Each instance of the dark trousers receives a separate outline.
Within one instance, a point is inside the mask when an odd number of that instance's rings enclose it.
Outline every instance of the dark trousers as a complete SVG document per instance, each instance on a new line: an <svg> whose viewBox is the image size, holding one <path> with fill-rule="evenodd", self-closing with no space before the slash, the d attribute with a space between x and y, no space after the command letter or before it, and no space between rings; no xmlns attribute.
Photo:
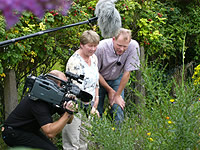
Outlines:
<svg viewBox="0 0 200 150"><path fill-rule="evenodd" d="M37 148L45 150L57 150L56 146L41 132L39 131L35 133L23 131L24 130L14 129L11 127L5 127L4 131L2 133L2 137L4 141L8 146L13 147L22 147Z"/></svg>

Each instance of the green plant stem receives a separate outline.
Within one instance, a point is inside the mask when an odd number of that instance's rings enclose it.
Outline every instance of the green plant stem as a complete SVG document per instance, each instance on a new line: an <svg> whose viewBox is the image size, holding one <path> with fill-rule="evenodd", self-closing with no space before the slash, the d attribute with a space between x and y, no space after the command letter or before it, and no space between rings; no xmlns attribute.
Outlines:
<svg viewBox="0 0 200 150"><path fill-rule="evenodd" d="M185 66L184 66L185 52L185 45L186 33L185 34L183 39L183 43L182 54L183 58L182 61L183 65L182 76L182 90L184 87L184 72Z"/></svg>

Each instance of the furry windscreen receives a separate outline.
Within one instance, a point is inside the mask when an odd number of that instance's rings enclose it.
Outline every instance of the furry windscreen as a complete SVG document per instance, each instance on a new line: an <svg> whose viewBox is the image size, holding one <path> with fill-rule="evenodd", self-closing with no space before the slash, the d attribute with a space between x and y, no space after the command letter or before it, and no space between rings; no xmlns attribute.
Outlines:
<svg viewBox="0 0 200 150"><path fill-rule="evenodd" d="M121 25L121 17L119 13L115 7L115 5L114 3L118 0L99 0L99 1L96 6L95 13L95 14L98 18L98 24L101 31L102 36L105 38L109 38L115 36L116 32L120 29Z"/></svg>

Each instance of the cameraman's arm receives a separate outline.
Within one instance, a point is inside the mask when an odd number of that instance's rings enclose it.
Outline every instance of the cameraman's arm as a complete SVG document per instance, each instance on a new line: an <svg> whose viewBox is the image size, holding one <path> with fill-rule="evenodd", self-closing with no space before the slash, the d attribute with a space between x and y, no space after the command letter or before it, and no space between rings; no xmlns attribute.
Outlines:
<svg viewBox="0 0 200 150"><path fill-rule="evenodd" d="M49 124L44 125L41 127L43 131L49 138L53 138L54 137L59 133L61 132L64 127L68 122L68 121L72 119L73 115L70 114L66 112L60 117L60 119L52 123L47 123ZM74 105L70 100L67 104L66 109L72 110L69 108L73 108L74 106Z"/></svg>
<svg viewBox="0 0 200 150"><path fill-rule="evenodd" d="M47 123L49 124L44 125L41 127L43 131L49 138L53 138L54 137L59 133L61 132L64 127L73 115L71 115L66 112L65 112L62 117L58 120L52 123Z"/></svg>

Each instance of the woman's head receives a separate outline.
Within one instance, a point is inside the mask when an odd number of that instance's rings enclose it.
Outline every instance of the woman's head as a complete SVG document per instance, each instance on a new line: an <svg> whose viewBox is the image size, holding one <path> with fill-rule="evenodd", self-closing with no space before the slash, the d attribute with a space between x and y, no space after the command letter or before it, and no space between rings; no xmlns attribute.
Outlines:
<svg viewBox="0 0 200 150"><path fill-rule="evenodd" d="M80 49L82 50L82 54L87 57L92 56L95 52L99 43L100 39L99 35L94 31L90 30L86 30L88 31L84 31L80 38Z"/></svg>
<svg viewBox="0 0 200 150"><path fill-rule="evenodd" d="M100 38L98 34L94 31L90 30L85 30L87 31L84 31L80 38L80 42L82 45L89 44L93 44L98 45L100 40Z"/></svg>

